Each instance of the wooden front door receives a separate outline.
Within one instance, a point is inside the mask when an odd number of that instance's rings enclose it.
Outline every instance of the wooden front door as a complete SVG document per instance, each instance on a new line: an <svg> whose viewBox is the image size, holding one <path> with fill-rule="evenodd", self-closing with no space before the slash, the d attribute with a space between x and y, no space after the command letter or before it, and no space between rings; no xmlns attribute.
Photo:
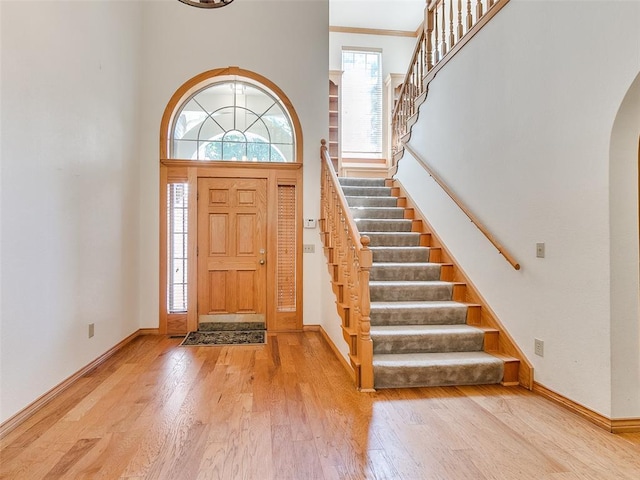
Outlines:
<svg viewBox="0 0 640 480"><path fill-rule="evenodd" d="M205 315L228 314L266 314L266 259L267 215L266 211L267 195L267 180L250 178L199 178L198 183L198 319Z"/></svg>

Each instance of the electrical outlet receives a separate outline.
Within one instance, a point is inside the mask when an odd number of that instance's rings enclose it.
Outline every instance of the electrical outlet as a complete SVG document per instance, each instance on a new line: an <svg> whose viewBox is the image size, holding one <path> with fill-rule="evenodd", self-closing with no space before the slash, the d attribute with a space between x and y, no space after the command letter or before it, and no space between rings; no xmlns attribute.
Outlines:
<svg viewBox="0 0 640 480"><path fill-rule="evenodd" d="M304 219L304 228L309 229L315 229L316 227L316 219Z"/></svg>
<svg viewBox="0 0 640 480"><path fill-rule="evenodd" d="M544 258L545 256L545 243L536 243L536 257L539 258Z"/></svg>
<svg viewBox="0 0 640 480"><path fill-rule="evenodd" d="M304 244L303 248L303 252L306 253L315 253L315 245L311 244Z"/></svg>
<svg viewBox="0 0 640 480"><path fill-rule="evenodd" d="M544 357L544 343L542 340L538 339L534 339L534 353L539 356Z"/></svg>
<svg viewBox="0 0 640 480"><path fill-rule="evenodd" d="M88 337L91 338L94 336L95 330L95 325L94 323L90 323L88 326Z"/></svg>

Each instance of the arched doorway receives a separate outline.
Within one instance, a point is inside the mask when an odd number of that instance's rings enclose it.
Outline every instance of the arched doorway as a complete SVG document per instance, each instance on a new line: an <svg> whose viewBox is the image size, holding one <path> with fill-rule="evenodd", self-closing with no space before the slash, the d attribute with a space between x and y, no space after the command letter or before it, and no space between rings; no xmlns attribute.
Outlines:
<svg viewBox="0 0 640 480"><path fill-rule="evenodd" d="M168 103L162 119L160 133L160 333L183 334L197 329L199 322L219 316L243 318L264 318L270 331L293 331L302 329L302 130L295 110L286 95L274 83L255 73L235 66L205 72L187 81L177 90Z"/></svg>
<svg viewBox="0 0 640 480"><path fill-rule="evenodd" d="M640 74L637 75L622 101L614 121L611 134L609 175L610 223L611 341L612 419L640 418L640 246L640 182Z"/></svg>

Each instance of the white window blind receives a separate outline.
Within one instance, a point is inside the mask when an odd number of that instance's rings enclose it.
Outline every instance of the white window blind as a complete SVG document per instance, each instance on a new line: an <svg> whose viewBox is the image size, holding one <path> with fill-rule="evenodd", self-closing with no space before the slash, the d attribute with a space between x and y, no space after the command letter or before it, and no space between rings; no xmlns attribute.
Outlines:
<svg viewBox="0 0 640 480"><path fill-rule="evenodd" d="M168 221L168 306L168 313L187 312L187 267L188 213L188 183L169 183L168 188L168 203L167 207Z"/></svg>
<svg viewBox="0 0 640 480"><path fill-rule="evenodd" d="M354 50L344 49L342 53L342 67L343 71L342 84L342 156L346 158L380 158L382 153L382 79L381 52L377 51Z"/></svg>

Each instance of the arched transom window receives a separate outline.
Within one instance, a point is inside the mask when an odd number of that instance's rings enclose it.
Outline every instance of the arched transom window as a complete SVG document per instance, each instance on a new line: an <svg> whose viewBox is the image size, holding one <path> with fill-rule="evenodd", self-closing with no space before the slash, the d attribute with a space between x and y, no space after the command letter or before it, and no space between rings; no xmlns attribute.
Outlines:
<svg viewBox="0 0 640 480"><path fill-rule="evenodd" d="M200 89L186 99L176 112L170 134L170 158L189 160L216 161L291 162L295 162L295 136L290 116L281 101L264 86L259 86L243 79L235 79L218 80Z"/></svg>

